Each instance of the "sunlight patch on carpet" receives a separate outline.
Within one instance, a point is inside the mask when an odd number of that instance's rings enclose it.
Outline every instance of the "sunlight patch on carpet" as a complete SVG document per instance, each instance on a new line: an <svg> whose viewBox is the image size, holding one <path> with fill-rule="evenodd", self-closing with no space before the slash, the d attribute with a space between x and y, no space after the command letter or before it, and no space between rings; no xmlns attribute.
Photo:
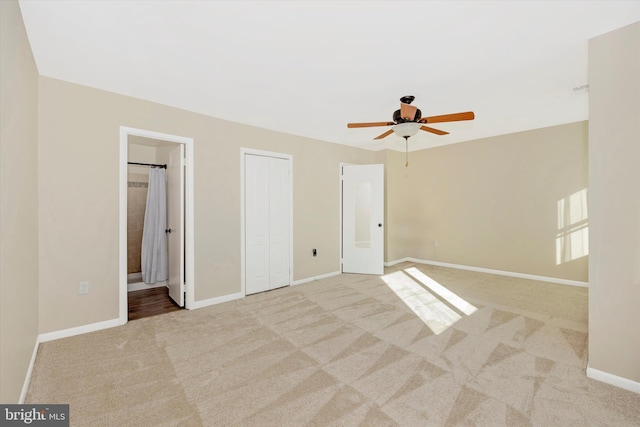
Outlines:
<svg viewBox="0 0 640 427"><path fill-rule="evenodd" d="M416 268L412 267L402 271L398 271L382 276L383 281L429 328L434 333L438 335L446 330L464 316L469 316L476 312L477 308L456 294L440 284Z"/></svg>
<svg viewBox="0 0 640 427"><path fill-rule="evenodd" d="M416 268L412 267L404 270L406 272L433 292L438 295L463 313L468 316L477 311L477 308L459 296L437 282Z"/></svg>
<svg viewBox="0 0 640 427"><path fill-rule="evenodd" d="M415 281L401 271L398 271L381 277L387 285L435 334L438 335L462 318L460 315Z"/></svg>

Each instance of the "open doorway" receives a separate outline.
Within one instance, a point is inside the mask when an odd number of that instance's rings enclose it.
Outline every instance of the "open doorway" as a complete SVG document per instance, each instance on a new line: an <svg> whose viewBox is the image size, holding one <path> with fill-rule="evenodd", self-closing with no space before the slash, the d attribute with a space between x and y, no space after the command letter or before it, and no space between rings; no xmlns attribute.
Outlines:
<svg viewBox="0 0 640 427"><path fill-rule="evenodd" d="M193 139L143 130L122 127L120 138L120 275L119 286L120 324L135 319L172 311L183 307L190 308L193 301L193 201L192 145ZM156 223L150 226L149 217L156 218ZM157 259L157 253L163 254Z"/></svg>

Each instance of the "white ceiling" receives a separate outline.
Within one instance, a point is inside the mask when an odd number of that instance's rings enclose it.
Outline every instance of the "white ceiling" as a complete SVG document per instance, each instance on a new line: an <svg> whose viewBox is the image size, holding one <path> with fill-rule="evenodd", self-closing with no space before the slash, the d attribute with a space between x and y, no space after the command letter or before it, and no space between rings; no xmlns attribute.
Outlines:
<svg viewBox="0 0 640 427"><path fill-rule="evenodd" d="M20 0L20 4L38 70L41 75L174 106L223 119L332 142L373 149L404 149L404 141L393 134L380 142L371 140L389 128L347 129L346 122L390 121L402 95L414 95L423 117L472 110L477 115L474 122L445 123L433 126L452 133L444 137L422 132L409 140L413 150L583 120L588 117L588 90L574 91L574 87L587 84L587 39L640 20L640 1L309 1L96 1Z"/></svg>

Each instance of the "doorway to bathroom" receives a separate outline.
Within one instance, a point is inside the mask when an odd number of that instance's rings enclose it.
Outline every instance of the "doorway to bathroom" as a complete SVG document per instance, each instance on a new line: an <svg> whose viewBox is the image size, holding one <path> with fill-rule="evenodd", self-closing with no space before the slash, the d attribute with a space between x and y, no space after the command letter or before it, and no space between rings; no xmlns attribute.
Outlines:
<svg viewBox="0 0 640 427"><path fill-rule="evenodd" d="M190 307L193 301L193 208L192 139L173 135L122 127L120 138L120 282L119 286L120 324L132 320Z"/></svg>

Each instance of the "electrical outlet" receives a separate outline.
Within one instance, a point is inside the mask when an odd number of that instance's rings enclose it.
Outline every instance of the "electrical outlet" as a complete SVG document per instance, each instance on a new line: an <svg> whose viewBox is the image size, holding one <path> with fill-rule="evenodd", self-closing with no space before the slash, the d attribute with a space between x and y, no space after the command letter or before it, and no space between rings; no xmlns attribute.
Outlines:
<svg viewBox="0 0 640 427"><path fill-rule="evenodd" d="M317 251L314 247L314 249L312 249L312 254L314 257L317 256Z"/></svg>
<svg viewBox="0 0 640 427"><path fill-rule="evenodd" d="M433 240L433 246L436 247L438 246L438 240Z"/></svg>
<svg viewBox="0 0 640 427"><path fill-rule="evenodd" d="M79 295L84 295L89 293L89 282L80 282L79 287L79 292L78 290Z"/></svg>

